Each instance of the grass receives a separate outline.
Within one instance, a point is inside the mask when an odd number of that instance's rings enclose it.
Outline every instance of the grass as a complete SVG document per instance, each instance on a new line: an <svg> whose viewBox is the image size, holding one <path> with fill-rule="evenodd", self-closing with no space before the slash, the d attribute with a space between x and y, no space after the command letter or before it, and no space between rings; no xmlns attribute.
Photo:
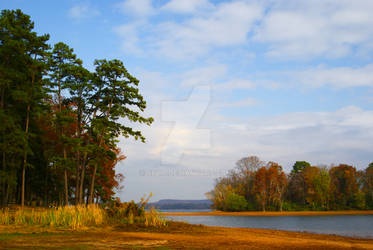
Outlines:
<svg viewBox="0 0 373 250"><path fill-rule="evenodd" d="M167 225L167 221L165 218L165 216L161 215L156 209L152 208L147 212L145 214L145 226L162 227L168 226Z"/></svg>
<svg viewBox="0 0 373 250"><path fill-rule="evenodd" d="M64 227L74 229L78 229L82 227L95 226L103 224L105 220L105 211L96 205L91 205L87 206L68 206L42 210L26 209L22 209L15 211L5 210L0 213L0 225L37 225L55 227Z"/></svg>
<svg viewBox="0 0 373 250"><path fill-rule="evenodd" d="M0 211L0 225L16 225L31 226L35 225L53 227L61 227L76 230L82 228L99 226L105 224L131 224L138 223L143 224L147 227L160 227L167 226L167 222L164 216L154 209L141 214L134 214L131 210L127 213L122 212L113 216L108 213L98 205L89 205L87 206L68 206L42 210L30 209L20 209L15 211L7 210Z"/></svg>

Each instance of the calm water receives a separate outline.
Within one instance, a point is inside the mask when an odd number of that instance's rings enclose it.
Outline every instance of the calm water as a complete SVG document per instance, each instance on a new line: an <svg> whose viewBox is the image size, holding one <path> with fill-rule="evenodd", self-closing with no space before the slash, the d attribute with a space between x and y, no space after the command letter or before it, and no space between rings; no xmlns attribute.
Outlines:
<svg viewBox="0 0 373 250"><path fill-rule="evenodd" d="M373 238L373 215L335 215L333 216L167 216L167 218L177 221L182 221L194 224L202 224L210 226L234 227L249 228L272 229L282 230L328 234L334 234L338 235L368 238Z"/></svg>

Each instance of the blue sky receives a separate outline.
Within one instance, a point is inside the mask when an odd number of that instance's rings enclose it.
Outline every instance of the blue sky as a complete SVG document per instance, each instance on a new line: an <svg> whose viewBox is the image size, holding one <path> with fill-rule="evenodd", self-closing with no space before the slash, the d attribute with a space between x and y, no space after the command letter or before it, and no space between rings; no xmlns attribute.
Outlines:
<svg viewBox="0 0 373 250"><path fill-rule="evenodd" d="M121 138L120 147L128 158L117 166L117 170L125 174L124 189L118 195L124 200L138 199L145 193L154 192L154 200L166 198L199 199L213 187L214 179L226 173L241 157L255 155L266 161L278 161L288 172L295 160L306 160L315 165L346 163L363 170L373 159L373 20L373 2L369 0L306 0L253 1L245 0L143 0L79 1L75 0L53 1L1 0L0 9L21 9L33 18L37 32L51 34L51 44L61 41L71 46L89 69L93 69L93 60L102 58L122 60L130 72L140 80L140 88L148 103L146 114L155 117L155 123L150 128L133 125L143 130L147 140L146 144Z"/></svg>

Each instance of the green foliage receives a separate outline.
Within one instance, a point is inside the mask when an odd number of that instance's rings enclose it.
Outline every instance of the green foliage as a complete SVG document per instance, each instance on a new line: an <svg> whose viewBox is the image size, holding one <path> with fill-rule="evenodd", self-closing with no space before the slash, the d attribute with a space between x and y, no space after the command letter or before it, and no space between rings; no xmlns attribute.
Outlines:
<svg viewBox="0 0 373 250"><path fill-rule="evenodd" d="M285 201L283 204L283 211L302 211L307 210L309 209L305 207L305 206L297 204L297 203L289 201Z"/></svg>
<svg viewBox="0 0 373 250"><path fill-rule="evenodd" d="M294 165L293 164L293 168L292 172L295 173L301 172L304 168L312 166L311 165L311 164L305 161L296 161Z"/></svg>
<svg viewBox="0 0 373 250"><path fill-rule="evenodd" d="M244 197L240 195L234 193L230 193L227 197L224 204L224 210L227 211L243 211L247 210L248 204Z"/></svg>
<svg viewBox="0 0 373 250"><path fill-rule="evenodd" d="M365 195L362 191L358 191L355 195L354 200L355 200L353 209L366 209L366 204Z"/></svg>
<svg viewBox="0 0 373 250"><path fill-rule="evenodd" d="M313 184L315 189L315 195L316 197L315 201L318 207L319 207L324 210L328 210L328 202L330 199L330 177L328 171L324 169L322 169L319 174L315 176L313 180Z"/></svg>

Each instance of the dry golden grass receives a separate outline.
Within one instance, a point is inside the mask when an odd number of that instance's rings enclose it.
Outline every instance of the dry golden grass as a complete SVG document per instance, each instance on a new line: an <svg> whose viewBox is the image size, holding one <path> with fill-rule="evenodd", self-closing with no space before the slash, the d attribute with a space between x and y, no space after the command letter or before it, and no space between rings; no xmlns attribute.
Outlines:
<svg viewBox="0 0 373 250"><path fill-rule="evenodd" d="M49 209L43 208L45 209L38 208L34 209L30 208L7 210L0 210L0 225L16 225L31 226L36 225L52 227L62 227L75 230L88 227L105 225L110 224L114 225L119 224L132 224L136 223L145 225L147 227L163 227L167 226L167 221L163 215L153 208L140 215L134 215L130 209L128 215L116 216L111 216L103 209L97 205L89 205L87 206L68 206ZM126 208L117 210L120 212Z"/></svg>
<svg viewBox="0 0 373 250"><path fill-rule="evenodd" d="M165 217L166 216L161 215L158 211L153 208L149 208L151 209L145 213L145 223L144 221L145 226L159 227L163 227L167 226L167 221Z"/></svg>
<svg viewBox="0 0 373 250"><path fill-rule="evenodd" d="M14 211L5 210L0 212L0 225L38 225L54 227L65 227L73 229L77 229L82 227L95 226L100 225L104 223L105 216L105 212L101 208L96 205L90 205L86 206L68 206L42 210L38 209L37 210L31 209L21 209Z"/></svg>

